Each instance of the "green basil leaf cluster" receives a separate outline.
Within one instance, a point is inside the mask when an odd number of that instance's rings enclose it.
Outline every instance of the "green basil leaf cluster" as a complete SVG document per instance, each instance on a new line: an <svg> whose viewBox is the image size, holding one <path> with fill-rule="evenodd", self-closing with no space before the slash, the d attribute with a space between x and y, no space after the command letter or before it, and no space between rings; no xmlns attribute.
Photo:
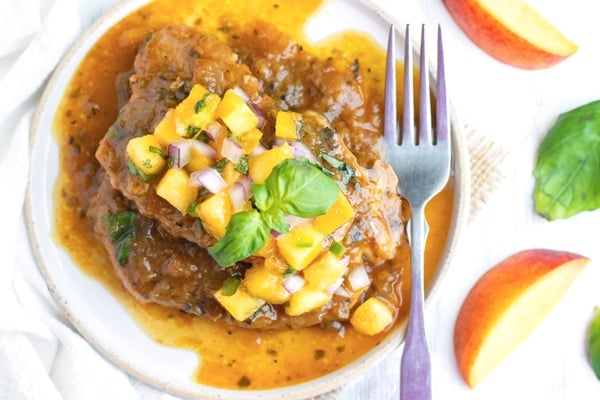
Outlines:
<svg viewBox="0 0 600 400"><path fill-rule="evenodd" d="M550 220L569 217L581 212L600 208L600 101L595 101L567 112L560 115L555 124L549 131L539 146L534 174L536 182L534 193L535 206L538 213Z"/></svg>
<svg viewBox="0 0 600 400"><path fill-rule="evenodd" d="M588 342L588 353L591 365L598 379L600 379L600 308L596 308L596 314L591 326L590 331Z"/></svg>
<svg viewBox="0 0 600 400"><path fill-rule="evenodd" d="M325 214L337 199L339 188L335 182L305 158L287 159L276 166L263 184L252 184L253 198L255 208L249 211L240 212L233 215L227 227L226 235L208 249L209 253L221 267L227 267L254 254L264 246L272 230L282 233L287 233L289 228L284 215L291 215L308 218Z"/></svg>

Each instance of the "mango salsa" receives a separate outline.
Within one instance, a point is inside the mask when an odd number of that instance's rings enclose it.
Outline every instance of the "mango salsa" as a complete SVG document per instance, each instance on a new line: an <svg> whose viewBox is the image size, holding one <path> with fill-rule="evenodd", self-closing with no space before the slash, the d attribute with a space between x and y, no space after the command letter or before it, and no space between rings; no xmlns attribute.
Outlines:
<svg viewBox="0 0 600 400"><path fill-rule="evenodd" d="M293 149L289 144L285 143L282 146L267 150L256 156L250 157L248 162L249 170L249 175L253 182L259 184L263 184L273 169L281 162L286 159L293 159Z"/></svg>
<svg viewBox="0 0 600 400"><path fill-rule="evenodd" d="M171 168L165 173L159 182L156 187L156 193L161 197L168 201L172 206L179 210L182 214L186 214L190 204L194 202L197 196L197 189L189 185L189 175L185 170L177 168Z"/></svg>
<svg viewBox="0 0 600 400"><path fill-rule="evenodd" d="M230 198L226 190L223 190L212 195L197 205L195 209L196 213L202 222L204 229L217 238L223 237L226 233L226 229L232 214L232 207Z"/></svg>
<svg viewBox="0 0 600 400"><path fill-rule="evenodd" d="M288 263L292 267L297 270L302 270L308 266L319 254L323 249L323 240L324 236L310 225L298 225L291 229L289 233L280 235L277 239L277 246L280 254Z"/></svg>
<svg viewBox="0 0 600 400"><path fill-rule="evenodd" d="M383 301L375 297L371 297L359 306L357 308L350 319L350 321L355 330L366 335L374 335L383 331L393 322L394 317L391 308Z"/></svg>
<svg viewBox="0 0 600 400"><path fill-rule="evenodd" d="M338 195L338 199L336 201L331 207L326 214L316 217L313 223L313 227L324 235L330 234L347 222L354 218L355 212L345 195L340 191Z"/></svg>
<svg viewBox="0 0 600 400"><path fill-rule="evenodd" d="M127 143L126 152L128 159L140 170L147 175L154 175L161 171L166 166L166 162L164 158L164 153L160 144L156 138L152 135L144 135L144 136L133 138Z"/></svg>
<svg viewBox="0 0 600 400"><path fill-rule="evenodd" d="M234 135L238 136L255 128L260 120L254 112L238 94L233 89L229 89L224 95L222 100L217 107L216 114L225 124Z"/></svg>
<svg viewBox="0 0 600 400"><path fill-rule="evenodd" d="M332 295L327 294L324 290L313 287L309 285L306 285L298 291L292 294L285 309L287 314L291 316L298 316L323 306L332 299Z"/></svg>
<svg viewBox="0 0 600 400"><path fill-rule="evenodd" d="M275 136L283 138L293 140L298 140L299 136L299 132L301 128L302 124L302 115L298 113L289 111L279 111L276 117Z"/></svg>
<svg viewBox="0 0 600 400"><path fill-rule="evenodd" d="M221 289L215 292L214 296L219 303L238 321L244 321L250 317L261 307L265 304L265 300L252 296L243 285L240 285L233 295L227 296L223 294Z"/></svg>

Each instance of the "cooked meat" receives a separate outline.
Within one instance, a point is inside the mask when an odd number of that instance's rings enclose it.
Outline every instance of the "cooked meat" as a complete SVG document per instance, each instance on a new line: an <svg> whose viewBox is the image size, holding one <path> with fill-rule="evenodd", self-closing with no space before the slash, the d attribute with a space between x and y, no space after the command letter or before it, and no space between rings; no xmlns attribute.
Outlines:
<svg viewBox="0 0 600 400"><path fill-rule="evenodd" d="M231 87L241 87L270 119L283 104L276 105L267 94L278 95L279 86L269 85L268 77L255 78L229 47L212 36L202 34L187 26L163 28L155 33L140 47L129 82L131 96L120 112L116 121L100 143L96 156L104 170L98 174L98 190L91 200L87 216L93 221L95 233L108 251L117 274L127 289L141 302L152 302L228 323L255 328L292 328L348 319L351 308L357 300L338 296L321 308L297 317L288 316L282 306L266 305L248 321L240 322L233 319L214 298L214 293L221 288L226 278L233 276L242 278L251 262L261 262L254 257L227 269L221 269L205 250L216 240L202 229L196 218L184 215L155 193L157 179L145 180L129 171L125 148L131 138L151 133L167 111L186 98L193 85L198 82L219 95ZM331 125L339 115L328 114L325 118L319 113L347 89L349 97L361 95L353 85L342 85L336 94L313 94L311 99L320 110L310 111L311 101L293 102L294 109L303 113L300 142L304 144L324 170L328 170L356 212L355 218L337 230L327 240L339 240L347 247L351 265L365 265L370 272L386 261L392 259L402 242L401 200L396 191L396 178L390 167L378 161L369 169L364 168ZM122 244L111 230L111 217L128 211L132 226L127 238L129 251L122 255ZM265 144L273 145L273 124L271 119L266 126ZM362 113L359 109L344 104L343 113ZM293 104L287 99L286 108Z"/></svg>
<svg viewBox="0 0 600 400"><path fill-rule="evenodd" d="M169 108L173 108L187 96L193 84L200 83L210 90L221 95L228 88L239 86L248 94L257 105L266 110L271 106L270 99L259 92L257 80L250 75L247 66L237 63L238 57L227 45L210 35L206 35L186 26L166 27L153 34L141 48L135 60L133 74L130 79L131 97L121 110L116 121L100 143L96 155L98 160L109 176L113 187L135 203L140 212L150 218L158 220L166 230L175 236L185 238L203 247L211 245L215 240L198 226L195 218L183 215L155 193L157 180L146 181L128 171L125 149L129 139L151 133Z"/></svg>
<svg viewBox="0 0 600 400"><path fill-rule="evenodd" d="M247 265L240 263L233 267L226 269L221 269L208 254L206 250L184 239L175 238L163 229L159 223L136 212L133 204L112 188L109 180L101 170L98 176L98 191L91 199L87 215L93 225L94 232L108 252L116 273L127 290L143 303L155 303L230 324L251 328L273 329L296 328L331 321L348 319L350 305L346 299L338 298L323 308L300 316L288 316L285 312L283 306L266 305L250 320L243 322L236 321L226 312L214 298L214 293L221 288L225 279L232 276L243 277ZM118 260L119 244L110 233L108 218L130 211L134 211L133 227L129 252L122 265Z"/></svg>

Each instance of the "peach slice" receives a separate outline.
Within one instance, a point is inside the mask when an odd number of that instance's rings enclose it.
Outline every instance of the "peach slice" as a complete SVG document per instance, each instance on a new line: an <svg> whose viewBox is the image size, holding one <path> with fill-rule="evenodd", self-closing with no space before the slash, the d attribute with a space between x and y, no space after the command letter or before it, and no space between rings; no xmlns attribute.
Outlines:
<svg viewBox="0 0 600 400"><path fill-rule="evenodd" d="M455 21L465 33L479 48L500 61L523 69L535 69L546 68L556 64L576 52L577 46L535 10L527 4L525 0L443 0L444 4Z"/></svg>
<svg viewBox="0 0 600 400"><path fill-rule="evenodd" d="M454 333L454 348L459 371L469 386L475 387L510 354L521 343L525 340L566 291L585 265L589 259L580 255L568 252L543 249L532 249L519 252L507 258L487 271L475 284L465 299L456 319Z"/></svg>

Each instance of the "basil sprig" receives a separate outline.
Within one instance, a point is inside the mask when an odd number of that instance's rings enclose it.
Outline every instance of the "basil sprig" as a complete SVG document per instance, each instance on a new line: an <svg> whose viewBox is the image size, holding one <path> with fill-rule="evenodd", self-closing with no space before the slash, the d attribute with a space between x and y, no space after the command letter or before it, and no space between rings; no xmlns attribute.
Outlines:
<svg viewBox="0 0 600 400"><path fill-rule="evenodd" d="M287 159L276 166L263 184L253 184L252 188L255 208L249 211L240 212L233 215L227 227L226 235L208 249L209 253L221 267L227 267L254 254L264 246L272 230L282 233L288 233L289 227L284 215L292 215L307 218L314 217L325 214L337 199L339 189L335 182L305 158Z"/></svg>
<svg viewBox="0 0 600 400"><path fill-rule="evenodd" d="M535 206L538 213L550 220L569 217L580 212L600 208L600 181L598 177L600 173L600 101L595 101L562 114L540 144L534 173L536 181L534 193Z"/></svg>
<svg viewBox="0 0 600 400"><path fill-rule="evenodd" d="M596 308L596 312L595 317L592 323L590 330L588 342L588 353L591 365L594 371L597 378L600 379L600 308Z"/></svg>

